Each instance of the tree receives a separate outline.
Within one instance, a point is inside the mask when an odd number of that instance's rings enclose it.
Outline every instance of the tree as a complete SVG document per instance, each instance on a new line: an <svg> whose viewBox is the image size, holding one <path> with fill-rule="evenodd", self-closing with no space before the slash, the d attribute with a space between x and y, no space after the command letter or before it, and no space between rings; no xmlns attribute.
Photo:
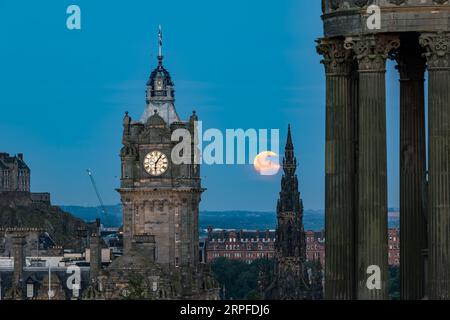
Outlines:
<svg viewBox="0 0 450 320"><path fill-rule="evenodd" d="M389 281L389 294L391 299L394 300L399 300L400 298L400 279L399 268L394 266L390 266L389 269L390 278Z"/></svg>
<svg viewBox="0 0 450 320"><path fill-rule="evenodd" d="M217 280L220 284L223 294L223 299L228 300L259 300L263 298L265 289L271 282L273 272L274 264L273 260L265 259L255 260L251 265L239 260L231 260L224 258L219 258L212 263L211 268Z"/></svg>

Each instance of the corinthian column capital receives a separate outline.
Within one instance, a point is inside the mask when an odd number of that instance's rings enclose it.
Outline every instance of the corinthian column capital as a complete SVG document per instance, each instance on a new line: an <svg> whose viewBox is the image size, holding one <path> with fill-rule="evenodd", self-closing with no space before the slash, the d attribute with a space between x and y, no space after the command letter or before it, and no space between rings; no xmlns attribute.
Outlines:
<svg viewBox="0 0 450 320"><path fill-rule="evenodd" d="M426 64L426 60L423 55L423 50L417 42L418 41L405 41L404 43L402 39L402 44L400 48L393 50L390 54L390 58L398 63L397 64L396 68L399 72L400 76L400 81L407 81L414 80L423 81Z"/></svg>
<svg viewBox="0 0 450 320"><path fill-rule="evenodd" d="M392 35L367 35L369 36L351 37L346 38L344 46L345 48L354 52L359 65L359 71L374 72L385 71L386 65L386 61L391 51L400 47L400 41L398 36Z"/></svg>
<svg viewBox="0 0 450 320"><path fill-rule="evenodd" d="M351 71L352 53L344 48L344 40L334 39L321 39L317 40L317 44L316 48L318 53L325 58L321 61L325 66L326 73L329 75L348 75Z"/></svg>
<svg viewBox="0 0 450 320"><path fill-rule="evenodd" d="M426 50L425 54L424 54L427 60L427 65L429 70L438 69L450 69L450 32L439 32L437 33L426 33L422 34L419 38L419 42L422 47Z"/></svg>

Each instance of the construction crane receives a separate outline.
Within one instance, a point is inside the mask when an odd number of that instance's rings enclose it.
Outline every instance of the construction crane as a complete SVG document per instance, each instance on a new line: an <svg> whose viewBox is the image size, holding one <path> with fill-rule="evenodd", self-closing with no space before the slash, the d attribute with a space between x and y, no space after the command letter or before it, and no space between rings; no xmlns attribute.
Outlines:
<svg viewBox="0 0 450 320"><path fill-rule="evenodd" d="M105 218L106 221L107 215L108 217L107 212L100 194L99 192L96 184L91 170L87 168L87 172L91 182L96 194L100 204L102 212L102 218Z"/></svg>

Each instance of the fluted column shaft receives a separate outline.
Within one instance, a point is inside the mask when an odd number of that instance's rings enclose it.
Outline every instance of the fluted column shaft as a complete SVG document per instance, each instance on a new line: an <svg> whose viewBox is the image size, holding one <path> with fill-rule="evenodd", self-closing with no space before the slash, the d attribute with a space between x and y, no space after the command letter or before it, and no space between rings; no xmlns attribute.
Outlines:
<svg viewBox="0 0 450 320"><path fill-rule="evenodd" d="M355 51L358 63L359 75L358 148L357 173L358 177L357 217L357 299L388 299L388 249L387 226L387 179L386 136L386 99L385 76L386 60L389 52L400 45L398 39L391 36L367 36L359 38L348 39L347 46ZM373 276L373 280L368 279Z"/></svg>
<svg viewBox="0 0 450 320"><path fill-rule="evenodd" d="M418 300L424 298L424 271L423 250L427 248L427 224L425 219L423 202L425 189L425 180L426 162L424 88L424 80L425 62L421 55L416 39L411 39L410 43L406 38L401 47L397 58L400 75L400 228L401 232L400 255L401 298L405 300Z"/></svg>
<svg viewBox="0 0 450 320"><path fill-rule="evenodd" d="M326 243L325 274L326 278L325 285L325 299L351 299L355 297L354 289L355 285L354 254L354 169L354 108L352 98L352 79L351 75L352 67L351 53L344 48L344 40L323 40L319 42L318 51L324 55L324 61L326 72L326 154L325 205Z"/></svg>
<svg viewBox="0 0 450 320"><path fill-rule="evenodd" d="M429 245L429 278L429 299L450 299L450 211L450 33L431 33L421 35L420 44L426 49L427 65L429 73L429 100L428 104L429 114L429 197L428 201Z"/></svg>

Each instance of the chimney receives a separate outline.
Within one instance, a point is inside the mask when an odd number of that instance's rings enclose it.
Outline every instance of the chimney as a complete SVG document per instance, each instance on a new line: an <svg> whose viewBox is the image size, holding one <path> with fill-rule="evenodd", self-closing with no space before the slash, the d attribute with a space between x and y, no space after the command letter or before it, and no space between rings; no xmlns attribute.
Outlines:
<svg viewBox="0 0 450 320"><path fill-rule="evenodd" d="M208 226L207 229L208 239L211 240L212 238L213 227L212 226Z"/></svg>
<svg viewBox="0 0 450 320"><path fill-rule="evenodd" d="M96 278L98 275L101 269L101 244L100 237L99 233L93 233L90 238L90 275L91 279Z"/></svg>
<svg viewBox="0 0 450 320"><path fill-rule="evenodd" d="M89 241L90 251L89 255L90 259L90 276L92 280L97 277L101 269L102 263L102 259L101 236L101 231L100 229L101 223L99 218L97 218L94 225L95 231L90 234Z"/></svg>
<svg viewBox="0 0 450 320"><path fill-rule="evenodd" d="M25 236L21 233L13 233L12 236L12 247L14 262L14 272L13 270L14 285L18 285L22 280L23 271L24 263L25 257L24 259L24 254Z"/></svg>

